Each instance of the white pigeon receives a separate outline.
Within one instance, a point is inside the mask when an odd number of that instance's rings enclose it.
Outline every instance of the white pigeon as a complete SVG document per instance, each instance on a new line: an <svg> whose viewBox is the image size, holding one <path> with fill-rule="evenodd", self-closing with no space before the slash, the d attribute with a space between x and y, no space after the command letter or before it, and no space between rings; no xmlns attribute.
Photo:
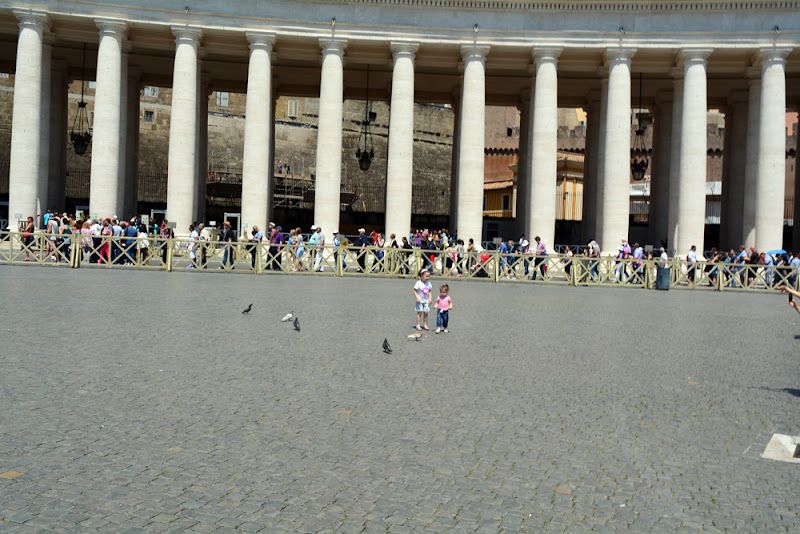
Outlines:
<svg viewBox="0 0 800 534"><path fill-rule="evenodd" d="M293 312L294 311L290 312L281 319L281 322L290 322L293 318Z"/></svg>
<svg viewBox="0 0 800 534"><path fill-rule="evenodd" d="M418 341L420 340L423 334L421 333L416 333L408 336L408 338L409 340Z"/></svg>

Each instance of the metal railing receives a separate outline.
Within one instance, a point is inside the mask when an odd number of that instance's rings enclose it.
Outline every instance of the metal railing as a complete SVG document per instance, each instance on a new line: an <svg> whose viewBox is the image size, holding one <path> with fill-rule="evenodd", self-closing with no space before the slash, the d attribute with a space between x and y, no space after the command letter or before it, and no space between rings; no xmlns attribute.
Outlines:
<svg viewBox="0 0 800 534"><path fill-rule="evenodd" d="M31 264L77 268L131 268L171 271L210 270L232 273L319 273L338 276L401 277L416 277L422 269L428 269L435 278L487 279L497 283L541 283L580 286L614 285L651 289L655 287L659 267L670 268L669 287L707 288L719 291L776 291L781 284L798 289L798 267L759 265L700 261L692 265L684 259L672 258L665 265L659 260L605 257L593 258L582 255L567 257L561 254L542 255L488 251L460 253L452 249L430 250L326 245L322 246L258 243L244 241L228 242L194 240L186 237L171 238L153 237L121 237L78 234L50 234L37 231L30 235L16 231L2 231L0 235L0 264Z"/></svg>

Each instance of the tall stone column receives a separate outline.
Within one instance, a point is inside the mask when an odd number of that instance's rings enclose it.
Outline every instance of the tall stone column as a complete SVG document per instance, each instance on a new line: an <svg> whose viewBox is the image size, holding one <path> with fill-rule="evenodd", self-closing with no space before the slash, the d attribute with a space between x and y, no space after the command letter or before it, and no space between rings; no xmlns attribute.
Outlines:
<svg viewBox="0 0 800 534"><path fill-rule="evenodd" d="M461 112L461 100L460 91L453 95L453 102L452 107L454 115L453 140L451 154L451 183L450 192L451 196L450 201L449 228L450 235L452 236L456 230L458 207L458 166L460 151L460 134Z"/></svg>
<svg viewBox="0 0 800 534"><path fill-rule="evenodd" d="M320 39L322 50L322 67L319 108L316 165L315 204L314 223L330 236L332 231L338 230L340 213L340 197L342 154L343 92L343 61L344 53L347 43L344 39Z"/></svg>
<svg viewBox="0 0 800 534"><path fill-rule="evenodd" d="M742 243L748 249L756 244L756 213L758 174L758 158L759 142L761 87L760 79L755 72L751 72L751 78L749 83L747 128L745 163L744 204L742 230Z"/></svg>
<svg viewBox="0 0 800 534"><path fill-rule="evenodd" d="M102 218L115 216L122 208L122 176L120 172L123 164L125 148L121 141L121 131L125 116L122 110L123 92L123 45L126 33L126 23L122 21L103 19L97 19L96 23L100 36L96 80L95 106L93 124L89 213Z"/></svg>
<svg viewBox="0 0 800 534"><path fill-rule="evenodd" d="M667 240L668 232L669 204L669 189L671 154L673 99L672 91L662 91L657 94L655 110L653 140L653 156L651 161L650 206L648 231L649 242L655 247L659 247L662 241Z"/></svg>
<svg viewBox="0 0 800 534"><path fill-rule="evenodd" d="M53 35L48 32L44 36L42 60L42 78L40 130L40 144L42 148L39 154L37 209L37 213L44 213L53 206L47 206L49 179L50 146L51 128L51 70Z"/></svg>
<svg viewBox="0 0 800 534"><path fill-rule="evenodd" d="M673 72L673 100L672 131L670 151L668 228L667 243L667 249L670 255L676 254L675 245L677 243L679 202L681 143L683 96L684 87L682 69L676 68Z"/></svg>
<svg viewBox="0 0 800 534"><path fill-rule="evenodd" d="M785 155L786 135L785 124L786 102L786 89L785 66L786 56L791 52L790 48L763 49L759 53L762 71L759 122L758 164L756 195L756 250L764 252L783 248L783 229L785 182Z"/></svg>
<svg viewBox="0 0 800 534"><path fill-rule="evenodd" d="M259 32L248 32L247 37L250 44L250 53L248 73L243 164L241 222L251 228L256 225L266 232L268 220L268 204L271 200L268 195L268 185L275 165L269 158L269 149L270 139L273 134L272 107L273 103L271 86L272 80L271 62L272 50L276 37L274 33Z"/></svg>
<svg viewBox="0 0 800 534"><path fill-rule="evenodd" d="M599 141L598 141L596 178L597 183L595 193L596 202L595 206L595 231L592 238L599 240L603 234L603 219L601 215L603 210L605 187L604 173L605 171L606 145L606 139L604 133L606 121L608 88L608 79L607 74L601 81L600 112Z"/></svg>
<svg viewBox="0 0 800 534"><path fill-rule="evenodd" d="M605 54L606 62L609 70L608 75L607 101L605 122L602 127L602 132L605 142L603 165L603 183L602 202L599 206L598 216L602 221L600 228L599 244L603 255L614 255L622 239L628 237L630 201L630 143L631 113L631 88L630 65L635 49L608 49Z"/></svg>
<svg viewBox="0 0 800 534"><path fill-rule="evenodd" d="M391 95L387 171L385 232L387 236L394 233L398 236L408 235L411 225L413 158L414 107L414 60L419 44L410 42L391 42L391 48L394 60Z"/></svg>
<svg viewBox="0 0 800 534"><path fill-rule="evenodd" d="M208 175L207 171L208 133L208 109L211 92L209 86L209 74L198 71L198 109L197 113L198 129L197 145L195 166L196 172L195 178L196 190L196 207L195 220L198 222L205 222L206 206L207 184Z"/></svg>
<svg viewBox="0 0 800 534"><path fill-rule="evenodd" d="M516 238L520 238L524 234L529 241L533 238L527 234L529 225L530 187L530 155L531 151L530 142L531 137L530 132L532 125L531 100L531 94L530 90L524 90L521 96L520 115L520 133L517 172L517 188L515 229L517 234Z"/></svg>
<svg viewBox="0 0 800 534"><path fill-rule="evenodd" d="M745 178L746 152L740 148L747 146L747 135L748 95L746 91L737 91L729 95L727 107L725 111L725 124L720 231L720 246L722 250L738 249L739 245L743 243L743 217L745 198Z"/></svg>
<svg viewBox="0 0 800 534"><path fill-rule="evenodd" d="M796 255L800 250L800 143L796 146L795 161L795 176L794 195L793 218L792 250ZM795 105L795 110L797 110L799 106Z"/></svg>
<svg viewBox="0 0 800 534"><path fill-rule="evenodd" d="M705 193L707 152L706 153L707 123L707 95L706 60L712 51L708 49L688 49L681 52L684 71L684 83L681 128L680 163L680 172L678 198L678 230L675 245L677 255L687 253L692 245L696 245L698 251L703 252L706 197Z"/></svg>
<svg viewBox="0 0 800 534"><path fill-rule="evenodd" d="M274 178L275 160L276 149L275 148L275 134L270 136L268 160L270 165L268 180L267 211L267 217L268 221L274 220L274 188L275 182ZM271 100L272 104L272 117L276 116L278 100L279 80L273 77Z"/></svg>
<svg viewBox="0 0 800 534"><path fill-rule="evenodd" d="M581 242L585 244L596 238L596 225L598 180L598 171L601 123L601 92L596 90L592 90L587 94L586 105L587 118L584 163L584 171L582 207L582 218L581 227L582 231Z"/></svg>
<svg viewBox="0 0 800 534"><path fill-rule="evenodd" d="M46 207L60 212L64 211L67 151L68 107L68 95L67 62L55 59L51 64L50 105L51 133L49 140L49 162L47 196Z"/></svg>
<svg viewBox="0 0 800 534"><path fill-rule="evenodd" d="M125 110L126 114L126 134L125 139L126 149L122 213L117 214L122 218L126 219L138 214L138 181L139 159L140 98L142 87L140 80L140 69L129 66L127 70L127 85Z"/></svg>
<svg viewBox="0 0 800 534"><path fill-rule="evenodd" d="M479 245L482 240L483 192L485 160L484 156L485 132L485 60L490 46L476 45L462 45L461 52L464 64L464 73L461 106L459 162L458 169L458 208L456 230L458 237L466 243L471 238Z"/></svg>
<svg viewBox="0 0 800 534"><path fill-rule="evenodd" d="M19 33L17 51L13 102L9 181L9 227L15 227L17 214L24 220L29 216L33 216L37 223L41 222L40 213L37 209L39 195L40 169L38 164L43 148L41 144L42 114L41 100L43 91L43 52L44 34L49 30L50 22L46 14L25 10L13 11L19 21Z"/></svg>
<svg viewBox="0 0 800 534"><path fill-rule="evenodd" d="M198 118L198 52L199 42L202 35L201 29L183 26L172 28L176 39L176 50L174 64L173 89L170 128L168 162L167 207L167 220L176 223L176 234L185 235L189 233L189 225L195 220L197 203L196 170L196 160L197 140L199 135Z"/></svg>
<svg viewBox="0 0 800 534"><path fill-rule="evenodd" d="M533 112L533 120L531 140L530 177L531 195L529 207L529 225L527 232L530 237L540 236L550 252L554 252L556 205L557 143L558 116L557 109L557 64L561 48L537 48L532 51L535 64L534 95L532 104Z"/></svg>

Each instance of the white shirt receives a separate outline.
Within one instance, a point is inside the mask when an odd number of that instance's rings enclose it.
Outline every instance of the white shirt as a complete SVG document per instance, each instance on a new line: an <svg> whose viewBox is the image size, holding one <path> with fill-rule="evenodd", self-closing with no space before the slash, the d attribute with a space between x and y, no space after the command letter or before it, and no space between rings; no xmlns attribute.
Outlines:
<svg viewBox="0 0 800 534"><path fill-rule="evenodd" d="M690 250L687 255L689 263L695 263L697 262L697 258L696 254L694 250Z"/></svg>

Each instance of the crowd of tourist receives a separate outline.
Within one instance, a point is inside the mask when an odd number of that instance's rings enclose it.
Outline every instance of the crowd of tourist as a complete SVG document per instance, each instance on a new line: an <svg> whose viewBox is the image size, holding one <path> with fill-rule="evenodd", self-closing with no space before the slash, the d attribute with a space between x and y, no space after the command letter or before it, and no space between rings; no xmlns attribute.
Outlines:
<svg viewBox="0 0 800 534"><path fill-rule="evenodd" d="M166 219L159 224L150 224L138 217L125 221L115 218L97 219L77 219L67 214L49 211L43 218L43 244L34 247L35 222L30 216L21 228L26 262L33 255L34 259L55 262L68 261L72 239L79 241L80 261L123 265L135 263L148 265L152 256L157 255L166 263L167 250L162 241L155 247L148 238L170 239L175 236ZM333 259L338 262L339 246L347 248L341 266L346 270L349 262L359 272L389 269L381 263L388 249L396 249L400 274L408 274L416 267L411 259L418 250L422 268L448 276L489 276L486 266L493 254L471 239L466 242L451 235L447 229L412 229L408 235L384 237L381 233L358 228L358 235L352 238L337 231L332 231ZM252 268L256 268L256 246L262 242L269 247L264 270L325 271L324 250L326 238L322 228L312 225L308 235L299 227L286 230L271 221L265 231L255 225L246 236L239 237L228 220L221 227L213 233L202 223L191 224L185 246L190 268L208 268L210 250L223 244L221 269L235 269L236 245L242 244ZM738 251L718 251L715 247L703 257L693 245L685 257L687 282L691 287L700 279L715 287L722 272L722 284L728 287L753 287L757 282L757 272L761 269L763 282L770 286L786 282L786 273L800 267L800 256L781 250L762 252L741 245ZM530 243L524 234L520 239L503 241L497 246L498 273L501 278L545 278L548 266L548 247L538 235ZM622 239L607 279L612 282L642 282L644 260L660 259L660 266L667 267L670 261L663 246L658 251ZM598 279L601 248L593 238L586 246L564 248L559 256L566 277L571 275L576 252L588 259L587 270L592 279ZM789 283L795 284L793 273Z"/></svg>

